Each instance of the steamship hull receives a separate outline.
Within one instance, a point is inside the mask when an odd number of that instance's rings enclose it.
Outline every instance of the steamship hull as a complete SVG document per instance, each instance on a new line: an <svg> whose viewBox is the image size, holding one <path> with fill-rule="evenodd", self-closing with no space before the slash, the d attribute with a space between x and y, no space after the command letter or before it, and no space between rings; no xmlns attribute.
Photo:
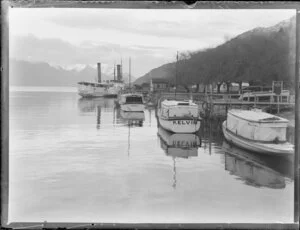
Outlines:
<svg viewBox="0 0 300 230"><path fill-rule="evenodd" d="M83 82L79 82L78 85L78 94L82 97L116 97L120 91L124 88L124 84L122 83L107 83L109 84L103 83L97 83Z"/></svg>
<svg viewBox="0 0 300 230"><path fill-rule="evenodd" d="M122 80L121 70L121 66L117 64L118 76L118 80L103 81L102 83L101 78L101 63L97 63L98 77L98 82L85 82L87 81L79 82L77 84L78 94L82 97L116 97L121 90L124 89L125 85L123 81Z"/></svg>

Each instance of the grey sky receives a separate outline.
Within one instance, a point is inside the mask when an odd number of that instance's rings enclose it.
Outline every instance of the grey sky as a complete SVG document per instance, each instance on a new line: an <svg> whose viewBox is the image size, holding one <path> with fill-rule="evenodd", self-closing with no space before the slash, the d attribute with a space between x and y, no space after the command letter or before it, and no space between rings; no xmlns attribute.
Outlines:
<svg viewBox="0 0 300 230"><path fill-rule="evenodd" d="M151 69L160 65L174 60L177 51L196 50L215 46L224 42L224 37L233 37L256 27L265 27L272 26L295 15L295 10L224 10L168 9L157 9L153 10L147 9L95 9L33 8L13 8L9 13L11 39L18 42L12 42L13 45L18 46L19 38L28 38L29 34L40 41L40 47L45 39L57 39L68 44L73 47L70 54L64 52L64 62L60 57L58 49L56 59L54 54L48 55L47 47L44 48L44 61L51 63L64 65L79 64L92 64L97 59L94 48L98 49L108 47L105 58L100 52L98 59L107 59L108 52L111 59L119 59L133 54L133 59L139 66L133 67L133 75L142 75ZM74 59L74 49L92 53L89 59L89 53L85 53L86 61L83 57ZM23 55L31 56L32 60L38 60L34 51L28 50ZM13 46L11 56L18 56L16 50ZM119 47L115 49L108 48L112 46ZM143 55L143 51L147 51L147 56ZM139 57L144 61L138 62Z"/></svg>

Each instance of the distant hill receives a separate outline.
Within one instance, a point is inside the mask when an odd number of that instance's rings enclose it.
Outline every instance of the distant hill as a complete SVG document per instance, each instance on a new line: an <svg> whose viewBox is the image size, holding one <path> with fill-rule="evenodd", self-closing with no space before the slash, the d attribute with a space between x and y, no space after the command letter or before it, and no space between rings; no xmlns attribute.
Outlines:
<svg viewBox="0 0 300 230"><path fill-rule="evenodd" d="M32 63L32 62L16 60L10 60L9 77L10 85L15 86L76 86L77 82L82 81L94 81L97 77L97 69L87 65L83 68L79 70L74 68L70 70L65 69L59 66L54 67L44 62ZM113 80L113 74L108 74L102 73L102 80ZM128 81L128 74L124 72L123 77L126 82ZM132 76L132 81L136 80Z"/></svg>
<svg viewBox="0 0 300 230"><path fill-rule="evenodd" d="M186 54L185 57L180 56L177 66L177 84L187 85L203 83L205 84L230 81L240 82L245 81L251 82L258 81L269 85L272 80L281 80L291 82L294 80L295 40L295 16L289 20L284 21L274 26L266 28L256 28L246 32L226 42L218 47ZM175 62L166 64L152 70L135 81L135 84L141 84L144 82L149 82L151 78L157 78L168 79L173 83L175 80Z"/></svg>

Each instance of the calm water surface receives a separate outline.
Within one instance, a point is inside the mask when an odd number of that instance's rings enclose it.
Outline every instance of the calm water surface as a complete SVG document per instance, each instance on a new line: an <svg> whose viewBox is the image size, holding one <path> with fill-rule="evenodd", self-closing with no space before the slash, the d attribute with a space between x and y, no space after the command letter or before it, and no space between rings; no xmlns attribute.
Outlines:
<svg viewBox="0 0 300 230"><path fill-rule="evenodd" d="M115 107L114 99L82 99L71 89L19 88L10 92L9 201L9 221L14 222L26 221L71 222L152 222L162 223L171 222L186 223L251 222L258 223L293 222L294 189L292 170L292 162L287 159L264 157L250 153L232 146L223 141L220 122L204 122L198 135L172 134L158 127L154 109L148 109L142 114L125 114Z"/></svg>

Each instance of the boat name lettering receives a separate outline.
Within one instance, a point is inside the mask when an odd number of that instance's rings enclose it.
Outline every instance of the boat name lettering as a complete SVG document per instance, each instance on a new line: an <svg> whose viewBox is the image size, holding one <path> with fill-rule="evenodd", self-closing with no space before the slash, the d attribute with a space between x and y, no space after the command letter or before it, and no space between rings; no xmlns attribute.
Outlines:
<svg viewBox="0 0 300 230"><path fill-rule="evenodd" d="M189 148L197 147L197 141L173 141L173 146L176 147L180 147L178 148L182 147Z"/></svg>
<svg viewBox="0 0 300 230"><path fill-rule="evenodd" d="M196 126L197 122L196 120L175 120L174 119L173 124L182 125L184 125L195 124Z"/></svg>

